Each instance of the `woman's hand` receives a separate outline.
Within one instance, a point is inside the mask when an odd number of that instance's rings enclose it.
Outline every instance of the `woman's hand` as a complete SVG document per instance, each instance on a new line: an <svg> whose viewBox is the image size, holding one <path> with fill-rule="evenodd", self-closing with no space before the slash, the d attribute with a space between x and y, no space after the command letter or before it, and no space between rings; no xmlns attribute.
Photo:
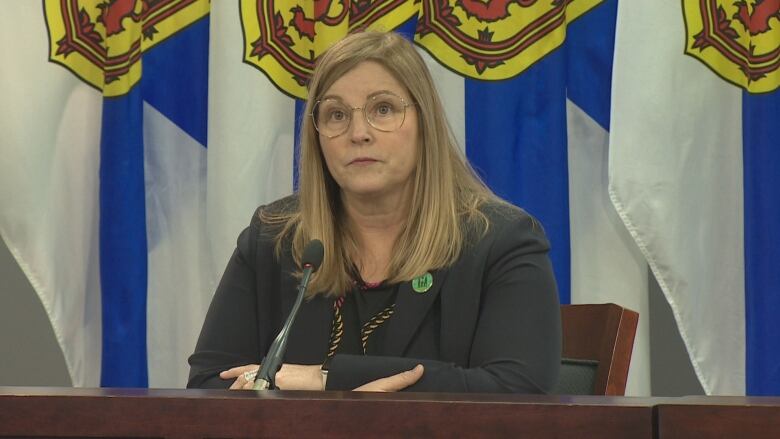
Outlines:
<svg viewBox="0 0 780 439"><path fill-rule="evenodd" d="M309 365L283 364L279 371L276 373L274 382L275 386L281 390L324 390L324 381L320 365ZM229 388L232 390L252 390L254 385L254 379L258 371L259 365L253 364L235 367L220 373L220 378L225 379L236 379Z"/></svg>
<svg viewBox="0 0 780 439"><path fill-rule="evenodd" d="M320 365L283 364L275 377L275 386L282 390L324 390L325 385ZM423 376L424 370L423 365L418 365L414 368L400 373L372 381L353 390L358 391L391 392L399 391L416 383ZM247 379L246 374L251 375L249 378L254 378L259 368L257 364L250 364L229 369L220 373L222 379L235 379L229 389L234 390L253 390L254 379Z"/></svg>
<svg viewBox="0 0 780 439"><path fill-rule="evenodd" d="M259 365L255 364L250 364L248 365L235 367L228 370L224 371L219 374L220 378L227 380L235 378L235 380L229 388L231 390L252 390L254 382L254 379L248 380L244 373L248 373L253 379L259 369Z"/></svg>
<svg viewBox="0 0 780 439"><path fill-rule="evenodd" d="M419 364L412 369L395 375L371 381L353 390L357 391L390 392L394 392L402 390L414 384L423 376L424 370L423 365Z"/></svg>
<svg viewBox="0 0 780 439"><path fill-rule="evenodd" d="M320 365L311 365L283 364L279 371L275 374L275 386L281 390L324 390L325 386L324 380Z"/></svg>

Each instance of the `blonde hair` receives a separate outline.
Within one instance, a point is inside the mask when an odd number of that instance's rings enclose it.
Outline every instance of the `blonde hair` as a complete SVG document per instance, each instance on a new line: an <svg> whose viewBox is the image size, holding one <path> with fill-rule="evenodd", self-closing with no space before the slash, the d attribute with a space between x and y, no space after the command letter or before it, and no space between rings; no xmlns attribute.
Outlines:
<svg viewBox="0 0 780 439"><path fill-rule="evenodd" d="M327 169L320 147L318 135L309 116L314 103L341 77L359 64L368 61L378 63L406 88L413 100L418 114L418 129L417 168L414 174L413 191L406 223L395 243L388 269L388 283L394 283L412 280L428 271L449 266L458 258L466 240L466 233L476 225L479 233L484 234L489 226L487 218L478 208L487 201L503 202L488 189L469 165L455 141L445 117L444 110L424 61L409 41L396 33L363 32L350 35L334 45L319 58L309 85L309 91L300 138L300 145L298 205L289 211L261 212L261 220L282 226L276 237L276 256L281 255L284 237L291 237L293 257L299 264L304 245L312 239L319 239L324 243L325 259L310 285L311 295L322 293L343 296L353 285L351 256L357 254L357 245L347 226L341 206L339 187Z"/></svg>

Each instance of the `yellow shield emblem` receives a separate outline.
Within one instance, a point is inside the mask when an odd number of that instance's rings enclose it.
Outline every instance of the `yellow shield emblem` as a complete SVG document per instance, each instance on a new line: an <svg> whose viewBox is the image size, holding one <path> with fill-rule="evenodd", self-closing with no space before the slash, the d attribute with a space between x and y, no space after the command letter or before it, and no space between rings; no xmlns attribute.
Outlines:
<svg viewBox="0 0 780 439"><path fill-rule="evenodd" d="M602 0L422 0L422 9L418 24L416 41L443 64L467 77L485 80L502 80L516 76L562 44L565 40L567 24L599 4Z"/></svg>
<svg viewBox="0 0 780 439"><path fill-rule="evenodd" d="M141 57L142 53L209 13L210 0L49 0L44 2L45 17L50 40L49 61L62 65L83 80L103 92L104 96L117 96L125 94L141 79Z"/></svg>
<svg viewBox="0 0 780 439"><path fill-rule="evenodd" d="M416 14L419 8L414 0L242 0L240 5L242 26L244 33L244 61L264 72L281 91L295 98L306 99L306 82L312 72L316 58L331 45L352 31L363 29L392 30Z"/></svg>
<svg viewBox="0 0 780 439"><path fill-rule="evenodd" d="M780 0L684 0L683 5L687 32L686 53L698 59L724 79L752 93L764 93L776 90L780 85Z"/></svg>

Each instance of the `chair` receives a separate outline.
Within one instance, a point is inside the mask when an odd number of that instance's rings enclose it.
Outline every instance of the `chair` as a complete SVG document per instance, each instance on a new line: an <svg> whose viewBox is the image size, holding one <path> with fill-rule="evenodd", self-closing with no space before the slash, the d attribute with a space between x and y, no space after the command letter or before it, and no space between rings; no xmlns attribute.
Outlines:
<svg viewBox="0 0 780 439"><path fill-rule="evenodd" d="M558 394L579 395L624 395L638 319L637 312L610 303L606 304L561 305L562 329L562 364L559 383L554 392Z"/></svg>

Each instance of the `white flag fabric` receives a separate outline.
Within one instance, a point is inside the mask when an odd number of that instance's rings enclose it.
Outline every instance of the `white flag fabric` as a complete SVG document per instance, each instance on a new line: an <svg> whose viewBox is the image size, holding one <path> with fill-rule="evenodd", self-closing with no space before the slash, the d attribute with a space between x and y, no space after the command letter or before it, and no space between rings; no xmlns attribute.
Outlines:
<svg viewBox="0 0 780 439"><path fill-rule="evenodd" d="M37 292L51 320L57 340L64 349L65 359L74 383L97 386L100 378L101 326L98 245L98 197L100 126L102 95L61 67L45 62L49 44L40 3L8 2L0 20L0 35L5 43L0 49L4 62L0 73L0 130L3 134L0 143L0 234ZM20 44L20 35L24 35L24 45Z"/></svg>
<svg viewBox="0 0 780 439"><path fill-rule="evenodd" d="M266 203L291 193L293 186L293 164L295 133L295 100L281 92L262 72L243 61L245 45L238 2L213 2L211 6L211 22L209 99L208 167L209 171L208 194L215 194L209 198L208 221L210 228L209 238L214 249L214 265L223 268L233 251L238 233L247 226L251 215L259 204Z"/></svg>
<svg viewBox="0 0 780 439"><path fill-rule="evenodd" d="M780 21L772 19L769 30L757 31L741 20L738 2L651 0L620 2L615 53L609 157L610 195L623 221L647 260L671 306L695 370L707 394L776 394L780 391L777 346L780 281L777 272L780 240L776 231L780 221L777 208L780 140L768 131L780 121L780 96L777 91L780 59ZM758 17L762 6L756 2L751 5Z"/></svg>

